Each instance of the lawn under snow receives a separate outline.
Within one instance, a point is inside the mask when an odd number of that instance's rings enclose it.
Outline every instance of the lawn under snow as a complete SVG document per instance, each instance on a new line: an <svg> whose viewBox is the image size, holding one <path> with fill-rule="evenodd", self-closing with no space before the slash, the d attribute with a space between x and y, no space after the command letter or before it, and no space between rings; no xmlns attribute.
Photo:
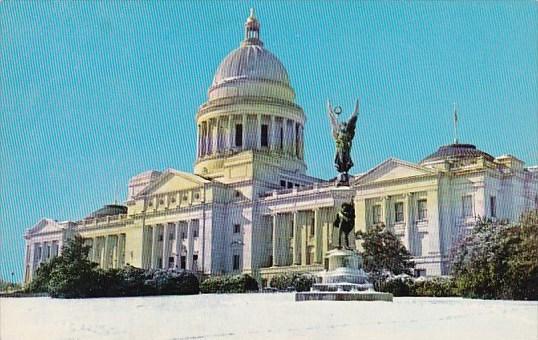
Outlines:
<svg viewBox="0 0 538 340"><path fill-rule="evenodd" d="M0 298L0 336L1 340L18 339L192 339L219 338L262 339L414 339L459 339L512 339L538 340L538 302L528 302L467 300L455 298L395 298L393 302L295 302L293 293L274 294L212 295L65 300L45 298Z"/></svg>

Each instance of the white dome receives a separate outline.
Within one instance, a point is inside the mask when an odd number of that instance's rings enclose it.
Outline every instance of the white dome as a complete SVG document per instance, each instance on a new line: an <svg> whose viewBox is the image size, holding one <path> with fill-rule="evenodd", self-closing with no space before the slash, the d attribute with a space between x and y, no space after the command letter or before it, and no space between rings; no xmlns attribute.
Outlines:
<svg viewBox="0 0 538 340"><path fill-rule="evenodd" d="M289 81L287 72L281 62L270 52L260 45L254 44L246 44L230 53L221 63L216 72L213 81L212 86L218 86L228 82L235 82L239 80L246 80L269 81L283 83L283 85L289 86Z"/></svg>

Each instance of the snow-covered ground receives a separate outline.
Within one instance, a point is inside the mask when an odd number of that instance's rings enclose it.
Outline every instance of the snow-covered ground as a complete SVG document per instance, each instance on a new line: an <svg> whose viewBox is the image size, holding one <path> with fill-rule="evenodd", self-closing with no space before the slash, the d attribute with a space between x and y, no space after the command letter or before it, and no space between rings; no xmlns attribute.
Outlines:
<svg viewBox="0 0 538 340"><path fill-rule="evenodd" d="M538 340L538 302L528 302L467 300L455 298L395 298L394 302L295 302L293 293L279 294L210 295L104 299L66 300L43 298L0 298L0 336L1 340L20 339L201 339L209 338L242 339L400 339L456 339L460 340L473 339Z"/></svg>

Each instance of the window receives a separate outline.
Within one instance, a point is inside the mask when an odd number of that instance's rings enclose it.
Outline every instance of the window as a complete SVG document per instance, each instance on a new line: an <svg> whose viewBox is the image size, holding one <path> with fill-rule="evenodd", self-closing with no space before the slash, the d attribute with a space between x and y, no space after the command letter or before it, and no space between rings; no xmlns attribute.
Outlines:
<svg viewBox="0 0 538 340"><path fill-rule="evenodd" d="M158 239L158 241L163 241L163 234L159 234Z"/></svg>
<svg viewBox="0 0 538 340"><path fill-rule="evenodd" d="M415 269L414 272L414 276L417 277L422 277L426 276L426 269Z"/></svg>
<svg viewBox="0 0 538 340"><path fill-rule="evenodd" d="M471 195L467 195L462 197L462 216L465 217L472 217L473 215L472 197Z"/></svg>
<svg viewBox="0 0 538 340"><path fill-rule="evenodd" d="M199 228L195 227L193 229L193 237L196 238L198 237L198 229Z"/></svg>
<svg viewBox="0 0 538 340"><path fill-rule="evenodd" d="M283 142L284 134L282 126L280 129L279 144L279 149L282 150L283 148Z"/></svg>
<svg viewBox="0 0 538 340"><path fill-rule="evenodd" d="M186 269L186 256L181 256L180 259L180 268L182 269Z"/></svg>
<svg viewBox="0 0 538 340"><path fill-rule="evenodd" d="M293 188L293 183L291 182L287 182L287 188L289 189Z"/></svg>
<svg viewBox="0 0 538 340"><path fill-rule="evenodd" d="M315 234L315 219L313 218L311 220L310 231L310 235L312 238Z"/></svg>
<svg viewBox="0 0 538 340"><path fill-rule="evenodd" d="M163 266L163 261L161 260L163 260L160 256L158 259L158 263L157 267L160 268L164 267Z"/></svg>
<svg viewBox="0 0 538 340"><path fill-rule="evenodd" d="M175 235L174 232L170 232L169 235L169 240L174 240L175 239Z"/></svg>
<svg viewBox="0 0 538 340"><path fill-rule="evenodd" d="M235 146L237 147L241 147L243 144L243 128L242 124L236 124L235 129Z"/></svg>
<svg viewBox="0 0 538 340"><path fill-rule="evenodd" d="M373 218L373 223L376 224L381 222L381 218L382 214L381 211L381 205L374 205L372 210Z"/></svg>
<svg viewBox="0 0 538 340"><path fill-rule="evenodd" d="M300 184L296 183L293 185L297 188L301 187L300 186Z"/></svg>
<svg viewBox="0 0 538 340"><path fill-rule="evenodd" d="M261 146L263 147L267 147L268 145L268 125L264 124L262 124L261 127Z"/></svg>
<svg viewBox="0 0 538 340"><path fill-rule="evenodd" d="M490 196L490 216L492 217L496 217L496 196Z"/></svg>
<svg viewBox="0 0 538 340"><path fill-rule="evenodd" d="M418 209L418 220L426 220L427 218L427 201L426 199L422 199L417 201Z"/></svg>
<svg viewBox="0 0 538 340"><path fill-rule="evenodd" d="M234 271L239 270L240 266L240 255L233 255L233 269Z"/></svg>
<svg viewBox="0 0 538 340"><path fill-rule="evenodd" d="M169 257L168 260L168 268L173 268L174 266L174 257Z"/></svg>
<svg viewBox="0 0 538 340"><path fill-rule="evenodd" d="M240 233L241 231L241 225L239 224L234 224L233 229L233 233L236 234Z"/></svg>
<svg viewBox="0 0 538 340"><path fill-rule="evenodd" d="M292 219L291 224L291 230L290 235L293 239L294 235L294 222Z"/></svg>
<svg viewBox="0 0 538 340"><path fill-rule="evenodd" d="M286 181L285 180L281 180L280 182L280 186L284 188L286 187Z"/></svg>
<svg viewBox="0 0 538 340"><path fill-rule="evenodd" d="M183 232L181 232L181 238L182 240L186 239L186 234L183 230Z"/></svg>
<svg viewBox="0 0 538 340"><path fill-rule="evenodd" d="M396 203L395 204L395 222L403 222L404 218L404 207L403 202L398 202Z"/></svg>
<svg viewBox="0 0 538 340"><path fill-rule="evenodd" d="M199 193L195 193L194 195L194 199L198 200L200 198L200 194Z"/></svg>
<svg viewBox="0 0 538 340"><path fill-rule="evenodd" d="M195 270L193 271L197 270L198 266L198 255L194 254L196 255L193 255L193 266L192 270Z"/></svg>

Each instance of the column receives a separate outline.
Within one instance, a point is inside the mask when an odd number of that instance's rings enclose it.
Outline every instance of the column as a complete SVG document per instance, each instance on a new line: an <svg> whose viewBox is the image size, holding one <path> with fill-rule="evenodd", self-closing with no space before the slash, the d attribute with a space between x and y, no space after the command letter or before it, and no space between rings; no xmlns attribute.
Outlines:
<svg viewBox="0 0 538 340"><path fill-rule="evenodd" d="M179 221L175 223L175 255L174 262L175 268L180 268L180 260L181 252L180 254L181 249L180 244L181 246L180 231L180 223Z"/></svg>
<svg viewBox="0 0 538 340"><path fill-rule="evenodd" d="M92 254L92 262L97 263L99 263L99 257L98 259L99 249L98 238L96 237L92 239L93 244L92 249L93 249Z"/></svg>
<svg viewBox="0 0 538 340"><path fill-rule="evenodd" d="M152 238L151 257L151 263L150 268L154 269L157 268L157 244L158 234L157 225L153 225L155 226L152 226Z"/></svg>
<svg viewBox="0 0 538 340"><path fill-rule="evenodd" d="M295 121L292 120L291 123L291 139L292 141L291 146L291 150L290 155L296 157L297 144L295 143L297 142L296 137L296 125Z"/></svg>
<svg viewBox="0 0 538 340"><path fill-rule="evenodd" d="M292 224L293 230L293 262L291 262L295 265L299 265L300 263L300 248L299 219L298 212L294 210L293 215L293 226Z"/></svg>
<svg viewBox="0 0 538 340"><path fill-rule="evenodd" d="M329 229L329 225L327 222L327 209L322 209L320 213L321 213L322 226L322 230L323 236L322 234L323 243L322 248L323 256L326 256L329 250L330 240Z"/></svg>
<svg viewBox="0 0 538 340"><path fill-rule="evenodd" d="M123 234L119 234L118 245L118 252L117 263L116 267L119 268L123 267L125 264L125 241L126 235L122 233Z"/></svg>
<svg viewBox="0 0 538 340"><path fill-rule="evenodd" d="M257 114L257 123L256 142L256 149L259 150L261 149L261 124L262 118L261 114Z"/></svg>
<svg viewBox="0 0 538 340"><path fill-rule="evenodd" d="M169 227L167 222L163 226L163 237L162 258L162 269L163 267L165 269L169 267L169 263L168 259L169 255Z"/></svg>
<svg viewBox="0 0 538 340"><path fill-rule="evenodd" d="M213 154L216 154L220 152L219 147L219 131L220 125L219 127L220 121L220 117L218 117L214 119L215 125L213 129Z"/></svg>
<svg viewBox="0 0 538 340"><path fill-rule="evenodd" d="M307 265L307 252L308 230L308 212L304 211L301 214L300 223L301 225L299 230L301 231L301 262L302 266Z"/></svg>
<svg viewBox="0 0 538 340"><path fill-rule="evenodd" d="M412 193L408 193L404 196L406 196L405 207L406 207L405 216L405 220L404 241L404 245L409 252L413 254L412 248L413 246L412 242L413 230L413 221L412 214L413 216L412 205Z"/></svg>
<svg viewBox="0 0 538 340"><path fill-rule="evenodd" d="M242 116L242 150L245 150L246 148L246 139L247 121L247 116L248 115L244 114Z"/></svg>
<svg viewBox="0 0 538 340"><path fill-rule="evenodd" d="M233 141L232 136L233 136L232 125L233 115L229 115L228 117L227 136L227 146L228 150L232 150L233 148L233 144L232 146Z"/></svg>
<svg viewBox="0 0 538 340"><path fill-rule="evenodd" d="M277 149L277 143L276 126L276 120L274 115L271 115L271 130L269 144L270 150L274 150L273 151Z"/></svg>
<svg viewBox="0 0 538 340"><path fill-rule="evenodd" d="M276 213L272 215L272 255L273 261L272 266L276 266L280 265L279 257L279 246L280 246L278 241L279 237L278 222L278 213L277 215Z"/></svg>
<svg viewBox="0 0 538 340"><path fill-rule="evenodd" d="M315 255L314 262L320 264L322 263L322 226L320 216L320 209L315 209L314 212L314 227L315 249Z"/></svg>
<svg viewBox="0 0 538 340"><path fill-rule="evenodd" d="M108 261L110 248L109 243L109 235L106 235L104 238L104 248L103 255L101 259L101 267L104 269L108 269Z"/></svg>
<svg viewBox="0 0 538 340"><path fill-rule="evenodd" d="M427 214L428 228L429 244L428 255L440 255L440 237L441 237L439 225L438 210L438 193L437 189L428 191L427 196Z"/></svg>
<svg viewBox="0 0 538 340"><path fill-rule="evenodd" d="M187 250L186 269L188 270L192 270L193 264L193 251L194 246L193 229L193 222L192 220L188 220L187 233Z"/></svg>
<svg viewBox="0 0 538 340"><path fill-rule="evenodd" d="M382 198L382 205L383 213L382 220L386 227L389 227L390 221L390 205L389 207L390 201L390 197L388 196L386 196Z"/></svg>

